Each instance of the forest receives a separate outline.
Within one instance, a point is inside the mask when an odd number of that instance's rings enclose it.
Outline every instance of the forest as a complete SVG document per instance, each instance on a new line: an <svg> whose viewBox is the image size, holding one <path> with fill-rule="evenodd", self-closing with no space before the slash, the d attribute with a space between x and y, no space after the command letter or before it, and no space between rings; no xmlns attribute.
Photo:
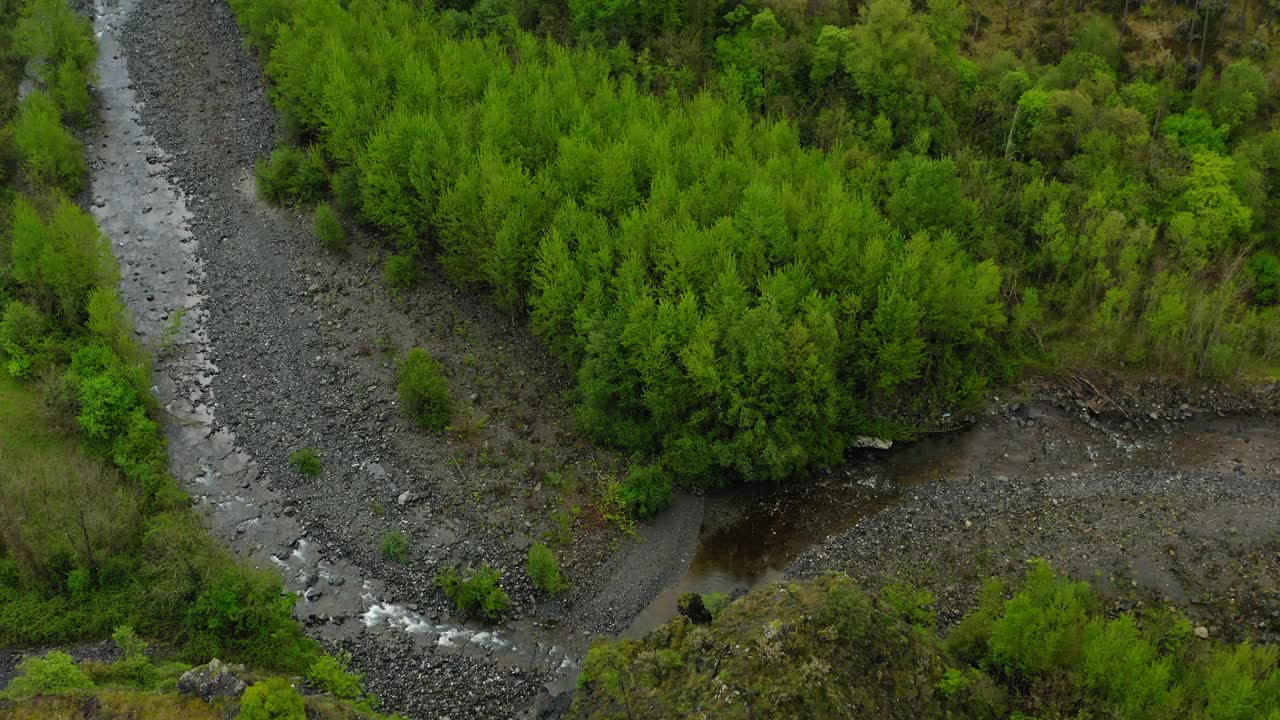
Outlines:
<svg viewBox="0 0 1280 720"><path fill-rule="evenodd" d="M247 35L264 58L273 96L295 141L259 169L260 183L281 203L331 201L350 218L380 231L395 245L385 276L392 288L412 285L416 274L436 266L527 323L575 373L579 427L598 440L650 457L687 486L788 479L838 461L859 436L908 437L1029 369L1121 365L1189 379L1273 374L1280 351L1274 176L1280 167L1280 134L1270 121L1274 95L1269 50L1228 42L1245 9L1212 3L1098 3L1094 12L1036 13L1058 3L991 4L988 15L952 0L805 3L446 1L433 7L399 0L232 0ZM1178 16L1183 48L1153 54L1133 40L1132 26Z"/></svg>

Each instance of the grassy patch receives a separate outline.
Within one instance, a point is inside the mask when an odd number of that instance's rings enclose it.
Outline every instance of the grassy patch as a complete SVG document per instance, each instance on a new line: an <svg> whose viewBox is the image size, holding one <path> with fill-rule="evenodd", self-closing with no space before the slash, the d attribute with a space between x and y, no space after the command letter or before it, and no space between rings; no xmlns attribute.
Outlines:
<svg viewBox="0 0 1280 720"><path fill-rule="evenodd" d="M311 448L302 448L293 452L290 456L290 461L297 471L304 475L311 477L317 477L323 473L323 465L317 452Z"/></svg>
<svg viewBox="0 0 1280 720"><path fill-rule="evenodd" d="M500 586L501 572L486 565L476 568L472 568L462 571L455 567L447 567L436 575L436 584L454 604L458 611L473 616L481 616L491 620L497 620L510 606L510 598Z"/></svg>
<svg viewBox="0 0 1280 720"><path fill-rule="evenodd" d="M408 563L409 543L407 536L402 531L393 531L383 536L380 543L380 551L384 558L402 564Z"/></svg>

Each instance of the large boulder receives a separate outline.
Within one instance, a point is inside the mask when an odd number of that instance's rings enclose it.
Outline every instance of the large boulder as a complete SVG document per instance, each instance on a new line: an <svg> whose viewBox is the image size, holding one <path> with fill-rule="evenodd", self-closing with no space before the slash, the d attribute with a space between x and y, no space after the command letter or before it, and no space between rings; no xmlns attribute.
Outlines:
<svg viewBox="0 0 1280 720"><path fill-rule="evenodd" d="M197 696L206 701L218 696L238 698L246 691L247 685L238 675L244 672L243 665L228 665L214 658L206 665L194 668L181 676L176 684L180 693Z"/></svg>

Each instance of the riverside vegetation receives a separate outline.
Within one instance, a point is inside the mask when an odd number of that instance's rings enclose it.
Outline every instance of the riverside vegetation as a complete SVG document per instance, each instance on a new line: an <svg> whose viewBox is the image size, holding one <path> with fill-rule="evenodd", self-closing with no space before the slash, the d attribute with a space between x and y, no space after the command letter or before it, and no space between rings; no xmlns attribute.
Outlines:
<svg viewBox="0 0 1280 720"><path fill-rule="evenodd" d="M91 27L62 0L0 2L0 59L4 86L0 96L0 254L0 543L0 646L51 646L114 637L122 658L111 664L79 664L59 651L24 660L13 683L0 696L0 711L5 717L79 712L78 694L92 693L107 713L142 713L149 717L193 717L226 711L168 695L180 673L213 657L249 663L256 678L270 672L305 672L312 687L333 697L308 703L339 717L371 717L376 700L361 693L360 678L306 637L291 615L295 596L283 593L278 576L241 565L212 539L167 470L168 457L150 388L149 356L136 342L117 290L118 270L105 236L71 198L84 189L87 168L81 145L68 126L87 122L90 111L88 87L96 56ZM287 714L256 714L253 697L246 695L241 717L301 718L302 697L286 681L280 680L254 693L286 698ZM37 83L20 103L16 102L18 81L30 69ZM34 696L72 693L65 708L58 699L24 706ZM163 642L162 653L150 653L134 631Z"/></svg>
<svg viewBox="0 0 1280 720"><path fill-rule="evenodd" d="M680 617L642 640L605 641L595 644L586 658L570 717L586 720L662 718L686 716L728 718L773 717L802 718L857 717L896 718L1101 718L1274 720L1280 717L1280 652L1275 646L1227 645L1208 640L1176 612L1159 610L1108 618L1089 585L1057 577L1045 563L1033 563L1022 586L1010 594L996 582L985 588L980 605L942 640L933 627L929 596L889 587L879 597L868 597L845 576L832 575L804 583L776 584L731 604L700 625Z"/></svg>
<svg viewBox="0 0 1280 720"><path fill-rule="evenodd" d="M1125 364L1194 378L1271 373L1280 354L1274 178L1280 166L1280 134L1272 121L1275 54L1247 28L1276 18L1263 3L1017 3L886 0L858 3L682 2L230 0L273 82L271 93L300 147L281 147L258 172L266 197L307 203L329 194L350 217L383 232L394 246L384 275L401 291L428 260L517 314L576 372L580 427L597 439L659 460L663 472L688 485L790 479L839 460L858 435L906 436L937 413L970 405L1027 364Z"/></svg>

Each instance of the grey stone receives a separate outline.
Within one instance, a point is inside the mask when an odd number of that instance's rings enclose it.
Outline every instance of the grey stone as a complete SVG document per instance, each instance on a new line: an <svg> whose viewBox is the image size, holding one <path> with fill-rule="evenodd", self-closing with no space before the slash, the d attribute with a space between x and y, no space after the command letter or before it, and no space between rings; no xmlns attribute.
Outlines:
<svg viewBox="0 0 1280 720"><path fill-rule="evenodd" d="M892 440L867 436L859 436L855 438L854 445L855 447L872 449L887 450L891 448L893 444Z"/></svg>
<svg viewBox="0 0 1280 720"><path fill-rule="evenodd" d="M245 671L242 665L228 665L215 658L206 665L194 668L183 674L176 683L180 693L196 696L206 701L219 696L239 698L247 688L247 684L237 675Z"/></svg>

